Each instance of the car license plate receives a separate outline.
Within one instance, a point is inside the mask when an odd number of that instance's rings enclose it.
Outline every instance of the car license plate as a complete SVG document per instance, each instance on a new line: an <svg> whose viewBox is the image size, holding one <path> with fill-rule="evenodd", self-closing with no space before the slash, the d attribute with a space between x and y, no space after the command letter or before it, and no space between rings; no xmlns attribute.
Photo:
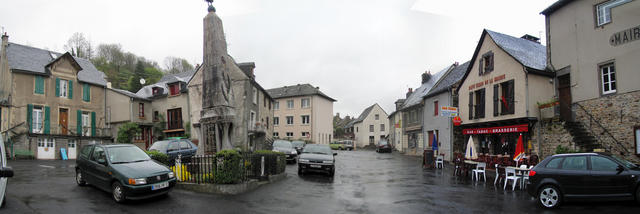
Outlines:
<svg viewBox="0 0 640 214"><path fill-rule="evenodd" d="M321 165L310 165L311 168L321 168Z"/></svg>
<svg viewBox="0 0 640 214"><path fill-rule="evenodd" d="M168 182L164 182L162 183L155 184L152 186L152 190L156 190L165 188L169 186L169 183Z"/></svg>

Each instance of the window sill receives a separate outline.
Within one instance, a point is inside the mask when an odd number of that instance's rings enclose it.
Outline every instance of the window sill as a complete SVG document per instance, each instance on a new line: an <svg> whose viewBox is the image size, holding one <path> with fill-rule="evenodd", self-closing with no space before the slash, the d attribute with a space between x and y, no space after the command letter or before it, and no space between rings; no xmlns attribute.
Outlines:
<svg viewBox="0 0 640 214"><path fill-rule="evenodd" d="M137 117L140 119L146 119L144 118L146 117L142 116Z"/></svg>

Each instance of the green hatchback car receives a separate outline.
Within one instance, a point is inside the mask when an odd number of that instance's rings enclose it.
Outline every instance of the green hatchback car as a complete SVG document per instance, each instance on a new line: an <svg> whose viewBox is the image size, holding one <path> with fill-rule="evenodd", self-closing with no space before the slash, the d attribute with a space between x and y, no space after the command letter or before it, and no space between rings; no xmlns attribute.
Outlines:
<svg viewBox="0 0 640 214"><path fill-rule="evenodd" d="M84 186L89 184L105 191L112 193L112 198L117 202L122 202L126 200L134 200L148 198L167 194L176 185L176 179L173 173L167 167L152 160L146 153L136 146L123 144L113 145L99 145L95 144L83 147L76 161L76 181L79 186Z"/></svg>

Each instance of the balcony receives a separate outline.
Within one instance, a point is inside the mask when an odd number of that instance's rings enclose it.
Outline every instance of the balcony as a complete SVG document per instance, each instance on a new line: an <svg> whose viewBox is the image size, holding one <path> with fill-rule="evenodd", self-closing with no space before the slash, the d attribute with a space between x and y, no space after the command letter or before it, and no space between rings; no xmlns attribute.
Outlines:
<svg viewBox="0 0 640 214"><path fill-rule="evenodd" d="M44 130L39 131L39 132L32 130L29 131L30 133L35 134L49 135L68 136L77 136L81 134L78 131L77 126L61 127L63 126L53 126L49 128L49 133L47 134L44 133ZM82 130L83 136L90 137L112 137L112 135L111 128L100 128L96 127L95 130L95 135L91 136L91 127L83 127Z"/></svg>
<svg viewBox="0 0 640 214"><path fill-rule="evenodd" d="M249 131L251 133L266 133L267 127L266 128L266 123L257 122L253 123L249 122L248 132Z"/></svg>

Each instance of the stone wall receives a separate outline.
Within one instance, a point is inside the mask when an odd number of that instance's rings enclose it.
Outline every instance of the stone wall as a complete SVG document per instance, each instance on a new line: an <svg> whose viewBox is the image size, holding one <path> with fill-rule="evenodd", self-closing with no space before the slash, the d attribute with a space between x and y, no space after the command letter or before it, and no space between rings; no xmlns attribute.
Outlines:
<svg viewBox="0 0 640 214"><path fill-rule="evenodd" d="M555 154L556 148L560 145L569 148L573 150L578 150L572 136L569 131L565 128L564 123L557 118L552 120L541 121L539 122L541 141L540 152L538 155L541 161L542 160L547 157ZM537 142L532 138L532 143L534 148L537 146ZM532 149L534 151L538 151L537 149Z"/></svg>
<svg viewBox="0 0 640 214"><path fill-rule="evenodd" d="M635 153L635 142L634 127L640 126L640 91L603 96L599 98L579 102L572 107L576 115L575 120L583 123L586 129L590 130L607 151L616 154L621 154L625 148L629 151L624 153L626 158L636 162L640 162L640 158ZM606 133L596 122L596 121L604 127L613 137ZM614 138L622 145L619 145L613 140ZM592 120L589 114L596 119Z"/></svg>

